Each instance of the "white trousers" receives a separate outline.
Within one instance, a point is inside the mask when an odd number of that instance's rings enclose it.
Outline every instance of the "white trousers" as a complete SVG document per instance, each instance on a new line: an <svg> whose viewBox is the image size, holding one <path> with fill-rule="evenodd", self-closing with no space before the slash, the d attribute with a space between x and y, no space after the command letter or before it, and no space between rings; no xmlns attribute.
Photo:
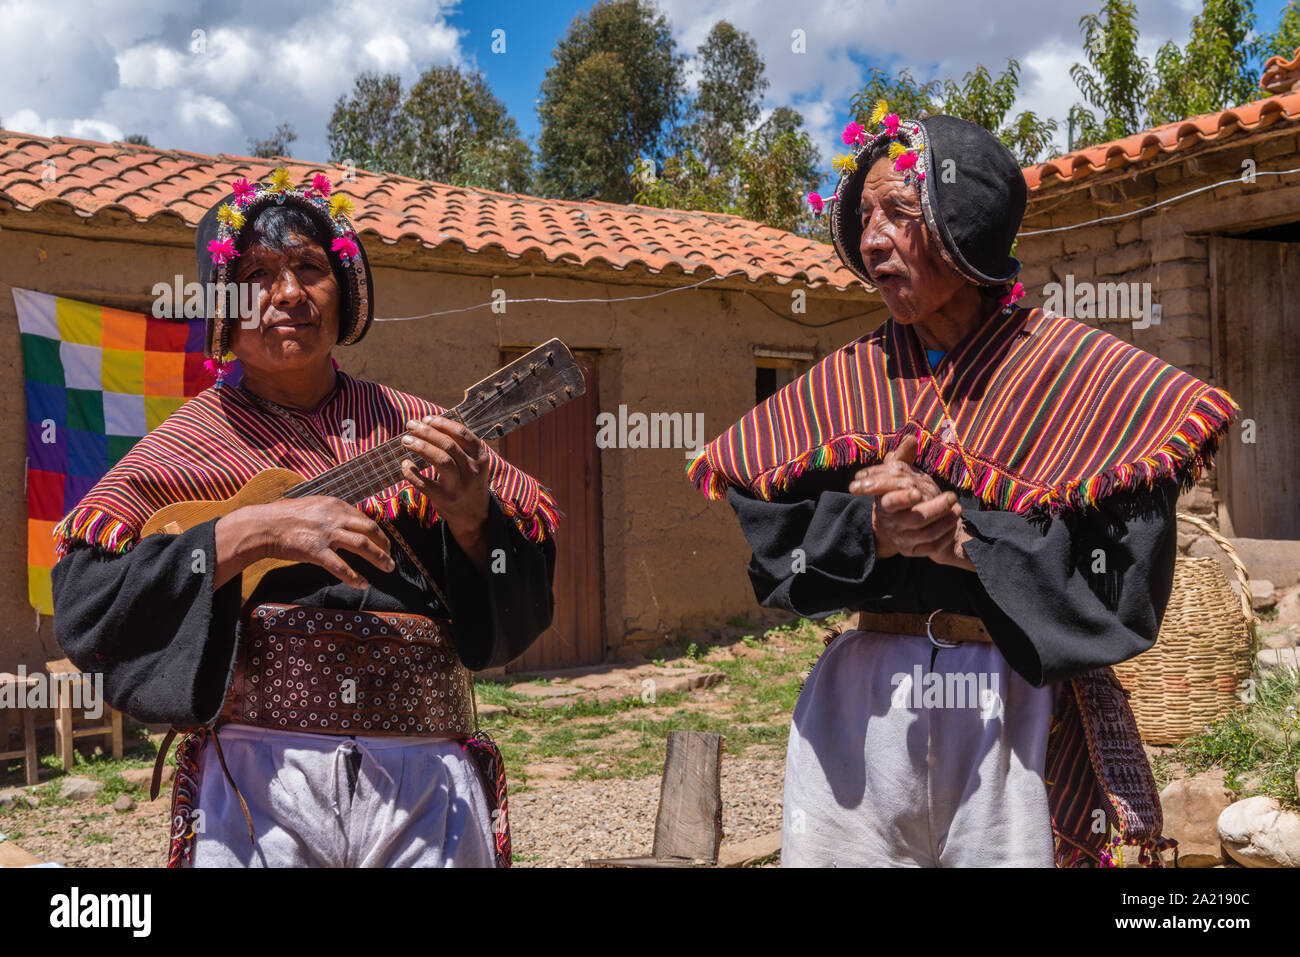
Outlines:
<svg viewBox="0 0 1300 957"><path fill-rule="evenodd" d="M782 866L978 867L983 866L1055 866L1048 800L1043 773L1056 687L1034 688L1012 670L993 644L967 643L936 651L927 637L852 631L837 637L820 658L804 686L794 712L787 755L782 840Z"/></svg>
<svg viewBox="0 0 1300 957"><path fill-rule="evenodd" d="M251 843L239 801L222 771L212 740L207 740L199 755L199 823L194 830L193 867L496 867L492 825L482 779L473 760L458 742L424 737L344 737L225 724L218 732L229 771L249 807L256 839ZM360 754L359 767L349 757Z"/></svg>

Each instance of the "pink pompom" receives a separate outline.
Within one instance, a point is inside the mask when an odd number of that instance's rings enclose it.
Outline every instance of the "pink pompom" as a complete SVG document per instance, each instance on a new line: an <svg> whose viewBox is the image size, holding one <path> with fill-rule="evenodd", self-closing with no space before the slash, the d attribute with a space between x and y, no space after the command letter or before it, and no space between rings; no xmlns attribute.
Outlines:
<svg viewBox="0 0 1300 957"><path fill-rule="evenodd" d="M225 240L211 240L207 246L213 263L220 265L225 265L232 259L240 255L235 249L233 240L227 239Z"/></svg>
<svg viewBox="0 0 1300 957"><path fill-rule="evenodd" d="M331 247L333 251L339 253L340 257L346 260L354 258L359 255L359 249L355 241L351 237L338 237L333 240Z"/></svg>
<svg viewBox="0 0 1300 957"><path fill-rule="evenodd" d="M915 167L918 158L916 152L905 152L898 155L893 169L900 172L904 172Z"/></svg>
<svg viewBox="0 0 1300 957"><path fill-rule="evenodd" d="M255 194L256 188L248 179L242 177L232 183L232 188L235 195L236 203L242 205Z"/></svg>
<svg viewBox="0 0 1300 957"><path fill-rule="evenodd" d="M883 121L886 134L891 138L897 136L900 120L899 116L895 113L891 113L886 116Z"/></svg>
<svg viewBox="0 0 1300 957"><path fill-rule="evenodd" d="M1025 296L1025 288L1021 282L1016 282L1013 286L1011 292L1000 300L1001 304L1005 306L1012 305Z"/></svg>
<svg viewBox="0 0 1300 957"><path fill-rule="evenodd" d="M323 174L318 173L313 176L311 182L311 188L323 197L328 197L331 193L332 189L332 185L329 179Z"/></svg>
<svg viewBox="0 0 1300 957"><path fill-rule="evenodd" d="M844 144L849 145L857 144L862 145L865 141L866 137L865 130L861 125L855 122L849 122L846 126L842 134L842 140Z"/></svg>
<svg viewBox="0 0 1300 957"><path fill-rule="evenodd" d="M819 215L823 212L825 203L822 197L817 192L810 192L806 198L815 215Z"/></svg>

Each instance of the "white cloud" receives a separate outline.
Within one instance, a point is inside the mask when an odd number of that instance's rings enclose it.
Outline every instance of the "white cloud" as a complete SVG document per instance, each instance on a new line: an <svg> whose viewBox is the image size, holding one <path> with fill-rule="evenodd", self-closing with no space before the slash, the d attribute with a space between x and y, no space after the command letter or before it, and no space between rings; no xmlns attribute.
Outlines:
<svg viewBox="0 0 1300 957"><path fill-rule="evenodd" d="M125 133L145 133L156 146L201 152L247 154L249 140L266 136L281 122L290 122L299 135L292 152L305 160L327 160L326 126L335 101L352 88L353 78L364 69L398 73L409 84L428 66L462 62L459 32L445 19L456 0L393 0L382 5L352 0L280 4L257 0L119 0L108 10L90 0L69 0L53 6L45 0L0 0L0 116L7 127L43 134L118 139Z"/></svg>

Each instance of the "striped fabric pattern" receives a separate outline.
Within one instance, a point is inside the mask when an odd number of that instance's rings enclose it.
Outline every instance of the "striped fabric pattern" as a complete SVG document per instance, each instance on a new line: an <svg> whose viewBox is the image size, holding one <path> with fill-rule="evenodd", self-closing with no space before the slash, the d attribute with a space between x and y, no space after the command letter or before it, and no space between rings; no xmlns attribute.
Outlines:
<svg viewBox="0 0 1300 957"><path fill-rule="evenodd" d="M61 558L75 542L91 543L120 554L133 547L145 522L162 506L185 500L220 500L232 496L260 470L284 467L309 479L403 432L408 420L446 411L432 403L376 383L359 380L339 371L336 391L313 413L293 411L289 421L263 410L240 389L228 386L208 388L174 412L163 424L138 442L55 528L56 553ZM491 461L490 487L504 510L529 537L538 541L553 532L559 516L553 497L538 482L489 450ZM437 519L427 499L403 481L363 501L360 508L373 517L392 517L404 509L430 525Z"/></svg>
<svg viewBox="0 0 1300 957"><path fill-rule="evenodd" d="M1190 484L1211 457L1238 407L1226 394L1103 331L1041 309L1017 309L1008 315L998 312L945 356L933 371L914 330L890 320L874 332L837 351L755 409L706 447L687 467L690 481L712 498L723 498L729 484L770 500L806 470L875 463L910 434L918 439L917 467L975 495L992 508L1019 512L1057 512L1089 506L1119 491L1146 488L1170 476Z"/></svg>

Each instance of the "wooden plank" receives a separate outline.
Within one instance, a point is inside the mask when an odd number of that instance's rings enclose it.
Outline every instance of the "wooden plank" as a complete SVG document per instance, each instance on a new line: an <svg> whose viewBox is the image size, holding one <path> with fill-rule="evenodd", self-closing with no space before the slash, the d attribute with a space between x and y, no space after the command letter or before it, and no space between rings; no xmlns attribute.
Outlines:
<svg viewBox="0 0 1300 957"><path fill-rule="evenodd" d="M653 855L656 859L676 858L716 863L722 836L722 813L720 771L723 738L720 734L686 731L670 731L668 737L666 759L655 831Z"/></svg>
<svg viewBox="0 0 1300 957"><path fill-rule="evenodd" d="M505 436L499 449L503 457L552 490L565 517L562 532L556 539L555 608L552 624L521 657L507 665L507 671L531 673L604 661L605 651L603 612L603 562L600 458L596 442L596 423L599 410L599 389L596 358L592 353L575 353L575 360L585 374L586 393L552 413ZM516 354L503 351L502 361L512 360Z"/></svg>
<svg viewBox="0 0 1300 957"><path fill-rule="evenodd" d="M742 867L761 862L778 855L782 844L781 833L779 830L742 842L724 845L720 850L718 866L730 868Z"/></svg>
<svg viewBox="0 0 1300 957"><path fill-rule="evenodd" d="M651 856L613 859L597 859L584 861L584 867L603 868L681 868L712 867L712 864L686 859L662 859Z"/></svg>
<svg viewBox="0 0 1300 957"><path fill-rule="evenodd" d="M13 868L24 867L44 863L41 859L10 841L0 841L0 868Z"/></svg>
<svg viewBox="0 0 1300 957"><path fill-rule="evenodd" d="M24 746L24 764L26 784L30 786L39 783L39 766L37 752L35 730L35 715L33 709L24 707L22 718Z"/></svg>

